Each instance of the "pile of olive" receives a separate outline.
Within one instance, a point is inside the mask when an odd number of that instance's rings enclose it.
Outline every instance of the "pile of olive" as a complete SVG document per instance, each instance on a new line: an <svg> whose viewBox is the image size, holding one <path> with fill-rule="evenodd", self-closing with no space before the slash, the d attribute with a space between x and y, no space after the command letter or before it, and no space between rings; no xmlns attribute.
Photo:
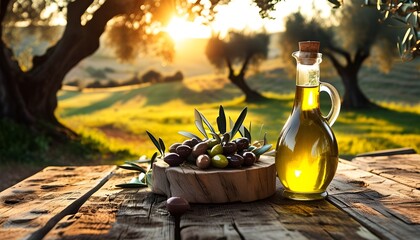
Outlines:
<svg viewBox="0 0 420 240"><path fill-rule="evenodd" d="M242 137L233 140L225 142L214 139L209 139L204 141L200 141L194 138L186 140L182 143L174 143L169 148L169 153L165 155L164 160L167 163L171 166L178 166L186 161L191 163L195 163L200 169L205 169L211 166L218 168L224 168L228 167L237 168L243 166L252 166L259 158L251 151L256 148L250 144L248 138Z"/></svg>

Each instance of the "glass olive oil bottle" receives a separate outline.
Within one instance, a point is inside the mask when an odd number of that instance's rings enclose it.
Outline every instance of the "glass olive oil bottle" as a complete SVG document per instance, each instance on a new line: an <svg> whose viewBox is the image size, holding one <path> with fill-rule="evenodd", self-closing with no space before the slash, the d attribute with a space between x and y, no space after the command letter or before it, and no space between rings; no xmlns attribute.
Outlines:
<svg viewBox="0 0 420 240"><path fill-rule="evenodd" d="M279 136L275 158L276 164L277 174L284 188L283 195L288 198L299 200L312 200L321 199L327 196L326 188L332 180L336 172L338 161L338 148L336 139L330 127L335 121L338 116L340 109L340 99L337 91L332 85L325 83L319 83L320 73L319 65L322 60L322 55L318 52L319 46L319 42L300 42L300 51L292 53L292 56L296 58L297 62L296 90L293 109ZM320 110L319 95L320 91L326 91L330 96L332 103L332 108L327 116L323 116Z"/></svg>

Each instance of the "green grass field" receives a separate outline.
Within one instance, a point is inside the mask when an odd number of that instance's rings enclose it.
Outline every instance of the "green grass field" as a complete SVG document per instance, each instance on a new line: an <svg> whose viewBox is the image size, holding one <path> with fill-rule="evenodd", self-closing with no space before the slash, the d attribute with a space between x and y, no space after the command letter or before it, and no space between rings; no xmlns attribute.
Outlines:
<svg viewBox="0 0 420 240"><path fill-rule="evenodd" d="M134 154L151 156L156 150L146 134L146 130L163 139L166 144L181 141L185 138L176 133L181 130L199 134L194 125L194 108L199 109L214 125L219 105L224 106L228 116L235 120L244 107L248 106L248 114L245 124L252 122L252 132L255 140L262 128L262 133L267 132L268 140L274 144L291 110L294 96L294 80L288 78L284 71L278 68L275 59L267 62L259 73L249 77L248 81L251 87L263 93L269 100L256 104L246 104L240 91L228 82L224 75L197 75L186 79L181 83L172 83L158 84L138 89L119 92L100 91L87 93L62 91L59 95L59 106L57 114L62 122L84 136L89 136L107 145L113 150L128 149ZM343 109L333 128L339 144L340 156L348 159L359 153L391 148L410 147L420 152L420 61L403 64L397 63L389 74L384 74L372 69L364 69L360 74L360 85L369 98L383 107L382 109L353 111ZM342 85L337 77L325 78L321 80L332 83L342 92ZM328 110L329 101L327 96L322 95L321 100L324 112Z"/></svg>

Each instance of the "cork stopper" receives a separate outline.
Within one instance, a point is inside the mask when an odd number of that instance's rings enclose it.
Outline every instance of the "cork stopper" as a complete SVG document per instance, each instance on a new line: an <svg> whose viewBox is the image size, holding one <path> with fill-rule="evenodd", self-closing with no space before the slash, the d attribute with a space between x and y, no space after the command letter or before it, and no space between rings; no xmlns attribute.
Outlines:
<svg viewBox="0 0 420 240"><path fill-rule="evenodd" d="M304 42L299 42L299 51L304 52L318 53L319 52L320 42L316 41L302 41Z"/></svg>
<svg viewBox="0 0 420 240"><path fill-rule="evenodd" d="M316 41L301 41L303 42L299 42L299 60L301 64L310 65L314 64L315 63L318 56L320 46L320 42Z"/></svg>

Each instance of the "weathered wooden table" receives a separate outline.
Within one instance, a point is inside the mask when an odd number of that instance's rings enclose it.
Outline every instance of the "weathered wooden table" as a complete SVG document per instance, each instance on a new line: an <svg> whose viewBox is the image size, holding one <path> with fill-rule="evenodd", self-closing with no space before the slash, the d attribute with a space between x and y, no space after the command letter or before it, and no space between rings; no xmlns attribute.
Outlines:
<svg viewBox="0 0 420 240"><path fill-rule="evenodd" d="M420 155L414 154L387 156L367 156L355 158L352 162L341 160L336 176L329 188L330 194L326 200L307 202L299 202L281 198L280 185L275 195L265 200L247 203L221 204L193 204L190 209L181 219L181 238L186 239L420 239ZM115 188L116 184L128 181L133 176L132 172L111 166L102 166L84 167L49 167L0 193L0 239L174 239L174 218L168 214L165 205L166 197L152 194L149 189L125 189Z"/></svg>

